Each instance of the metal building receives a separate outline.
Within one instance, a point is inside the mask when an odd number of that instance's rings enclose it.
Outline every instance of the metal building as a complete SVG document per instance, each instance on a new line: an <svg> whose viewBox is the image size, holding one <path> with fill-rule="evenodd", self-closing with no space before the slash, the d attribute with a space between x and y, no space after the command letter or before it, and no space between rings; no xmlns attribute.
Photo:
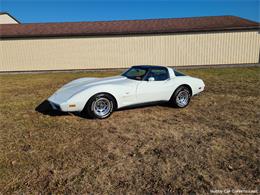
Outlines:
<svg viewBox="0 0 260 195"><path fill-rule="evenodd" d="M210 17L201 17L170 19L133 20L123 21L91 22L55 23L9 24L0 24L0 71L28 71L51 70L90 69L123 68L138 64L178 66L232 64L259 63L260 40L259 31L259 23L233 16L214 16Z"/></svg>
<svg viewBox="0 0 260 195"><path fill-rule="evenodd" d="M20 22L8 13L4 12L0 12L0 24L16 24L20 23Z"/></svg>

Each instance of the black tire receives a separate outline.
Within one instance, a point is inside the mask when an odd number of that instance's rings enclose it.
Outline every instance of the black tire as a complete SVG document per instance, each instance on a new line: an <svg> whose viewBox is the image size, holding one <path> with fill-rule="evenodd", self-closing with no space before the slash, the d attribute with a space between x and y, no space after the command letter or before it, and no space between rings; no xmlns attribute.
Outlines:
<svg viewBox="0 0 260 195"><path fill-rule="evenodd" d="M184 107L188 106L189 102L190 102L191 92L189 88L185 86L181 86L177 88L173 94L170 100L171 105L175 106L173 107L182 108L186 108Z"/></svg>
<svg viewBox="0 0 260 195"><path fill-rule="evenodd" d="M104 93L100 93L91 97L88 101L83 111L82 112L83 114L88 116L90 118L104 119L109 117L112 113L115 108L116 108L116 104L115 99L111 95ZM103 109L103 108L105 109L105 111L106 112L99 111ZM99 107L100 103L101 104L105 106L103 107L102 106ZM109 108L107 109L104 108L107 106ZM101 109L99 109L100 107Z"/></svg>

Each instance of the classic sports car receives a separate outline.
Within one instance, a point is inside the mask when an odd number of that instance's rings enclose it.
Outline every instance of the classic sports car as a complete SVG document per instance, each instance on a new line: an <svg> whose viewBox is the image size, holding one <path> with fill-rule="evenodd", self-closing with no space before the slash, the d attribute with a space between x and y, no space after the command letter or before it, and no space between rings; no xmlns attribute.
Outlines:
<svg viewBox="0 0 260 195"><path fill-rule="evenodd" d="M88 115L89 117L103 119L111 115L112 112L117 109L134 105L157 102L168 102L175 107L184 108L189 104L191 96L198 94L204 90L204 82L200 79L188 76L185 75L171 68L162 66L157 66L142 65L138 66L133 66L123 73L122 75L104 78L82 78L74 80L68 83L55 92L48 100L52 107L54 109L66 112L81 112Z"/></svg>

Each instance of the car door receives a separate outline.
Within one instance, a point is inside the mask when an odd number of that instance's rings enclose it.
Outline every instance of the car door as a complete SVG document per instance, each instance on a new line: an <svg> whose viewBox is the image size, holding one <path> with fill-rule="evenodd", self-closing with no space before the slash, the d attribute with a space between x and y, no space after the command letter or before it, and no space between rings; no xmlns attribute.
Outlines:
<svg viewBox="0 0 260 195"><path fill-rule="evenodd" d="M151 68L147 74L145 79L138 84L136 94L136 99L138 103L143 103L161 101L165 101L169 100L170 96L171 96L172 92L170 89L171 84L169 76L168 69L164 67L153 67L155 68Z"/></svg>

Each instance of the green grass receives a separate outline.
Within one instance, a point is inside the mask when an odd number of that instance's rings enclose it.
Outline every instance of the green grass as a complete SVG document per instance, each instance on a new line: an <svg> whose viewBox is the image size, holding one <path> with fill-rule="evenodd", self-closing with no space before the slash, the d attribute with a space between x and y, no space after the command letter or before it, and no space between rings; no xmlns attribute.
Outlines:
<svg viewBox="0 0 260 195"><path fill-rule="evenodd" d="M225 68L215 69L185 70L187 74L201 78L205 81L206 87L205 92L193 98L189 106L184 109L178 109L160 106L155 106L115 112L108 120L91 120L72 115L49 116L35 111L36 107L62 85L73 79L86 76L93 77L104 77L118 74L118 72L94 72L4 75L0 75L0 193L25 193L29 194L42 193L76 193L80 194L92 192L101 194L108 193L164 193L168 192L183 193L195 192L204 194L216 189L256 189L259 184L260 103L259 87L260 83L260 68Z"/></svg>

